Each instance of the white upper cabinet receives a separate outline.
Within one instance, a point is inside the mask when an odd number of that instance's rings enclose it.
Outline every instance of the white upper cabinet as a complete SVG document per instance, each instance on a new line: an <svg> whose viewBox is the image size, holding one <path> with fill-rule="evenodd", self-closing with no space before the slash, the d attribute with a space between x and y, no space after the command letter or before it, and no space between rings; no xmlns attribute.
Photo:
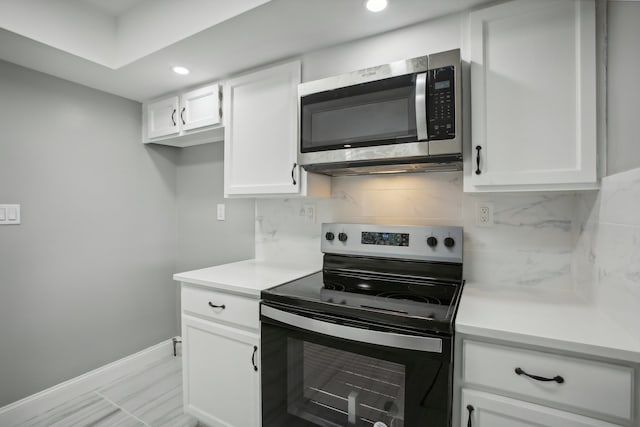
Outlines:
<svg viewBox="0 0 640 427"><path fill-rule="evenodd" d="M182 130L186 131L203 127L221 124L221 107L220 100L221 94L219 86L216 84L197 89L183 94L181 97L181 116Z"/></svg>
<svg viewBox="0 0 640 427"><path fill-rule="evenodd" d="M146 122L148 139L178 134L179 130L177 115L179 107L179 99L176 95L175 96L145 105L146 113Z"/></svg>
<svg viewBox="0 0 640 427"><path fill-rule="evenodd" d="M517 0L470 13L467 45L471 76L471 139L467 138L464 191L510 191L596 188L597 184L596 143L596 32L594 0L549 0L539 1Z"/></svg>
<svg viewBox="0 0 640 427"><path fill-rule="evenodd" d="M222 124L221 93L220 85L213 84L143 105L143 142L183 147L222 140L223 136Z"/></svg>
<svg viewBox="0 0 640 427"><path fill-rule="evenodd" d="M294 61L240 76L225 82L224 95L225 126L224 185L226 196L250 196L289 195L328 196L329 178L301 171L297 163L298 126L297 87L301 80L301 65L299 61Z"/></svg>

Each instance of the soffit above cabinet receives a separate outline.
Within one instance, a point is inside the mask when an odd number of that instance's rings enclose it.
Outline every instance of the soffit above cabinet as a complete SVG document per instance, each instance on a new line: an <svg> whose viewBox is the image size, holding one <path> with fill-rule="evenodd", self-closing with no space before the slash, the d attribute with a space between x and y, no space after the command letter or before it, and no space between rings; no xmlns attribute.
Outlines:
<svg viewBox="0 0 640 427"><path fill-rule="evenodd" d="M375 15L364 8L362 0L201 0L118 0L110 3L93 0L3 0L0 4L0 59L134 100L145 101L173 91L226 77L257 66L321 48L381 33L483 4L488 0L393 0L384 12ZM177 64L191 69L189 76L178 76L170 70Z"/></svg>

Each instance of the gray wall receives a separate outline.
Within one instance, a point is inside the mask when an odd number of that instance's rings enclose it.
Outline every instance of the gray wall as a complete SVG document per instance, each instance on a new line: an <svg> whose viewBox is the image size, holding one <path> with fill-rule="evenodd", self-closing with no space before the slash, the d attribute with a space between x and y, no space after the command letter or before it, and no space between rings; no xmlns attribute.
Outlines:
<svg viewBox="0 0 640 427"><path fill-rule="evenodd" d="M180 149L177 153L176 165L177 213L177 239L176 272L187 271L252 258L254 254L254 238L255 210L254 199L224 199L223 176L224 143L219 142ZM226 217L224 221L217 221L217 206L220 202L225 204ZM180 288L176 285L176 319L180 324Z"/></svg>
<svg viewBox="0 0 640 427"><path fill-rule="evenodd" d="M609 3L608 12L608 144L607 172L608 175L640 167L640 23L640 2L613 1Z"/></svg>
<svg viewBox="0 0 640 427"><path fill-rule="evenodd" d="M255 220L254 199L223 199L223 142L190 147L179 150L177 161L177 203L178 237L177 271L191 270L250 258L254 257L254 224ZM226 210L226 221L216 220L217 203L224 203Z"/></svg>
<svg viewBox="0 0 640 427"><path fill-rule="evenodd" d="M0 203L18 203L22 205L22 226L0 226L0 406L11 402L140 350L177 334L175 284L170 278L175 268L176 228L175 183L175 149L157 146L145 146L140 143L141 110L139 104L0 61Z"/></svg>

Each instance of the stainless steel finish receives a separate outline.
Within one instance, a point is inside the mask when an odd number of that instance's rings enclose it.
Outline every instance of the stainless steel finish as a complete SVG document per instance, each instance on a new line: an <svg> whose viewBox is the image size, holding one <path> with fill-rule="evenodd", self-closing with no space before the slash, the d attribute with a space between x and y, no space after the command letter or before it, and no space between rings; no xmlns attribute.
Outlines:
<svg viewBox="0 0 640 427"><path fill-rule="evenodd" d="M417 74L416 81L415 104L417 135L419 141L424 141L428 139L428 132L426 118L426 105L427 75L426 73Z"/></svg>
<svg viewBox="0 0 640 427"><path fill-rule="evenodd" d="M395 160L404 159L409 165L413 161L418 161L429 155L429 146L427 142L414 142L409 143L364 147L331 150L303 153L299 152L298 155L299 164L303 167L307 165L325 165L330 168L331 164L340 163L374 161L384 159Z"/></svg>
<svg viewBox="0 0 640 427"><path fill-rule="evenodd" d="M462 112L460 50L456 49L440 53L396 62L310 82L303 83L298 86L298 111L301 112L301 98L306 95L407 74L417 74L436 68L452 65L456 67L454 84L455 96L455 138L447 140L428 141L428 128L425 120L418 120L417 124L419 141L406 143L339 149L302 153L298 145L298 164L309 171L333 176L356 175L375 173L389 173L462 170ZM426 105L423 101L418 107L419 92L416 97L416 117L420 108L424 108L422 117L426 117ZM425 78L424 96L426 101L426 82ZM417 92L423 89L416 87Z"/></svg>
<svg viewBox="0 0 640 427"><path fill-rule="evenodd" d="M261 314L266 317L291 326L333 337L346 339L354 341L389 347L437 353L442 353L442 340L439 338L405 335L396 333L383 332L329 323L276 309L272 307L261 305Z"/></svg>
<svg viewBox="0 0 640 427"><path fill-rule="evenodd" d="M359 70L344 74L304 83L298 84L298 92L299 98L311 94L378 80L398 76L423 72L429 70L429 56L423 56Z"/></svg>
<svg viewBox="0 0 640 427"><path fill-rule="evenodd" d="M435 69L446 66L455 65L454 86L454 95L455 101L454 105L455 113L455 138L446 140L435 140L429 141L429 155L438 155L462 152L462 88L461 59L459 49L429 55L429 69Z"/></svg>
<svg viewBox="0 0 640 427"><path fill-rule="evenodd" d="M371 175L376 174L416 173L423 172L446 171L457 171L462 170L463 165L461 160L456 162L438 162L420 163L394 164L388 165L344 166L336 163L333 167L325 165L320 173L331 176L350 176L367 174ZM307 171L314 172L312 168L307 168Z"/></svg>
<svg viewBox="0 0 640 427"><path fill-rule="evenodd" d="M427 261L461 263L463 262L463 240L463 227L428 226L390 226L371 224L323 223L321 234L321 251L326 253L367 256ZM361 239L361 232L394 233L404 233L409 234L409 246L395 246L362 244ZM326 240L324 237L329 231L337 235L344 232L348 237L345 242L341 242L336 239L332 241ZM428 237L435 237L439 243L434 247L429 247L426 241ZM443 244L446 237L454 238L454 246L449 248Z"/></svg>

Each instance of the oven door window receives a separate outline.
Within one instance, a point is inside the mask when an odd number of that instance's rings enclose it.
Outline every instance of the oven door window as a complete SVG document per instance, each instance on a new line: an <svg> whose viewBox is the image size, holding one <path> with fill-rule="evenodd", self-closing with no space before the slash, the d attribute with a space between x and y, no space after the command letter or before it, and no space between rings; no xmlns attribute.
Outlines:
<svg viewBox="0 0 640 427"><path fill-rule="evenodd" d="M263 427L309 427L313 426L332 427L371 427L377 422L382 423L375 426L400 427L450 427L450 340L446 343L443 353L430 353L392 348L340 339L295 328L262 322L262 395Z"/></svg>
<svg viewBox="0 0 640 427"><path fill-rule="evenodd" d="M404 417L405 366L399 364L295 339L288 338L288 386L287 407L288 413L322 426L337 426L370 424L381 422L390 427L404 427Z"/></svg>
<svg viewBox="0 0 640 427"><path fill-rule="evenodd" d="M415 75L406 75L304 96L301 100L301 141L300 148L302 152L309 152L407 142L415 142L417 138L415 98Z"/></svg>

